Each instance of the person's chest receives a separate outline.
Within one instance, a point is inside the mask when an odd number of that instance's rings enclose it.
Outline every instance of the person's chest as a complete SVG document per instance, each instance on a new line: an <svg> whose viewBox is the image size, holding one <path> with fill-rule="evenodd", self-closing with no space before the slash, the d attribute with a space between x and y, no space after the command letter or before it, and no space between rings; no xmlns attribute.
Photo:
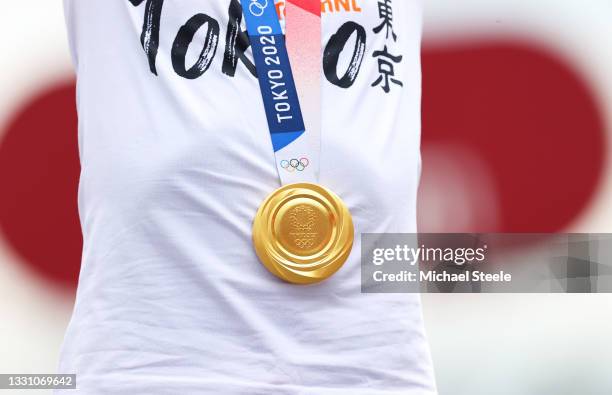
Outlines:
<svg viewBox="0 0 612 395"><path fill-rule="evenodd" d="M221 207L227 203L227 196L244 196L254 210L266 193L279 183L242 9L247 0L180 0L125 1L109 3L73 3L79 17L76 41L79 58L79 101L84 177L94 192L133 196L128 201L141 201L141 196L164 195L166 201L182 201L185 191L196 191L192 201L211 202L213 198L198 191L214 191ZM419 53L420 27L420 1L401 0L332 0L321 2L323 32L321 46L322 84L321 181L347 198L349 205L364 207L392 206L399 193L403 196L416 190L419 142L420 82ZM282 0L278 9L282 16Z"/></svg>

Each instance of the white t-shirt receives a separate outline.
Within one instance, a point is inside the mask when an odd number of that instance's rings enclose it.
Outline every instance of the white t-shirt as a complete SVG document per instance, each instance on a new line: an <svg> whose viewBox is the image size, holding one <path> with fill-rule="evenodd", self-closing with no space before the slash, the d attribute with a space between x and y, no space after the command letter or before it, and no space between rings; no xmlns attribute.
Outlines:
<svg viewBox="0 0 612 395"><path fill-rule="evenodd" d="M369 394L435 394L432 365L423 327L419 295L360 293L360 232L415 232L416 195L420 169L420 41L422 0L378 0L322 1L324 64L320 182L342 197L353 215L356 235L353 251L343 268L324 283L301 287L279 281L259 263L251 243L251 224L258 207L279 182L258 83L253 73L250 47L243 56L245 30L237 0L64 0L73 57L78 77L79 147L82 170L79 191L79 208L84 240L82 266L74 311L63 346L59 372L77 374L77 385L83 394Z"/></svg>

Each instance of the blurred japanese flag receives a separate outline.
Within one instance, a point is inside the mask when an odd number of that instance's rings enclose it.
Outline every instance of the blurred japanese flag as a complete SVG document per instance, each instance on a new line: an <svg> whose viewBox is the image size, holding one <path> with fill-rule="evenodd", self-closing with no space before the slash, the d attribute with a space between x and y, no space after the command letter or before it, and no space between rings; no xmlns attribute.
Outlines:
<svg viewBox="0 0 612 395"><path fill-rule="evenodd" d="M612 114L612 52L610 48L612 41L612 3L605 0L591 0L587 2L542 0L427 0L426 7L424 65L423 138L424 173L420 199L421 230L492 231L561 231L603 232L612 230L612 179L608 160L611 144L610 122Z"/></svg>

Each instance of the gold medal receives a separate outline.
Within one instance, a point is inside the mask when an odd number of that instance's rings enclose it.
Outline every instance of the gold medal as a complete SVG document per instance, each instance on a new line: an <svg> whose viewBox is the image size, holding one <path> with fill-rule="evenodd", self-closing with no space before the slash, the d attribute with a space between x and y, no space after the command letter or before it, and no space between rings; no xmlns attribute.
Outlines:
<svg viewBox="0 0 612 395"><path fill-rule="evenodd" d="M256 252L262 263L271 273L288 282L299 284L317 283L330 277L344 264L352 248L354 231L351 215L342 200L331 191L319 185L308 183L284 185L268 196L259 209L253 222L253 241Z"/></svg>

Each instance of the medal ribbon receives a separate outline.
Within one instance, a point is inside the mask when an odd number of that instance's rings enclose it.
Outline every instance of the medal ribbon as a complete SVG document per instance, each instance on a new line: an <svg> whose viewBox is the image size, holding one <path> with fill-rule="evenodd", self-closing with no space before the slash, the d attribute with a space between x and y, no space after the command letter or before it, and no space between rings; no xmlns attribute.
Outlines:
<svg viewBox="0 0 612 395"><path fill-rule="evenodd" d="M285 5L286 23L286 38L285 40L277 11L273 0L242 0L246 24L255 63L269 131L274 151L276 165L280 180L283 185L301 182L316 183L318 179L321 129L321 23L320 0L287 0Z"/></svg>

